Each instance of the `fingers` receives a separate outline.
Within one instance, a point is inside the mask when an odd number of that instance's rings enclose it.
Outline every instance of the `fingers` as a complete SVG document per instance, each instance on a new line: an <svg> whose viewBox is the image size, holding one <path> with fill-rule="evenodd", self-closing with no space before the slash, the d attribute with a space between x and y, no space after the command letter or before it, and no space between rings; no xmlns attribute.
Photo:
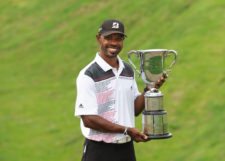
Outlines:
<svg viewBox="0 0 225 161"><path fill-rule="evenodd" d="M159 89L164 83L166 79L168 76L166 74L162 74L164 75L156 82L155 87L155 88Z"/></svg>
<svg viewBox="0 0 225 161"><path fill-rule="evenodd" d="M134 140L137 142L144 142L149 141L149 140L148 136L144 135L145 134L140 134L140 135L135 137Z"/></svg>
<svg viewBox="0 0 225 161"><path fill-rule="evenodd" d="M144 134L138 131L138 129L134 128L129 128L128 131L128 133L132 138L135 142L145 142L150 140L147 135Z"/></svg>
<svg viewBox="0 0 225 161"><path fill-rule="evenodd" d="M142 140L140 141L144 142L149 141L148 136L144 134L142 134Z"/></svg>

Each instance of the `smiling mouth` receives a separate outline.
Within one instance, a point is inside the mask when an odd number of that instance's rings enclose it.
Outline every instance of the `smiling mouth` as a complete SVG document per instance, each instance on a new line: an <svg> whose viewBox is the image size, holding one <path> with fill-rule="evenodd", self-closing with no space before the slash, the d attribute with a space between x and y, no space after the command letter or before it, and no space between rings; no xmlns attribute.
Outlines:
<svg viewBox="0 0 225 161"><path fill-rule="evenodd" d="M118 51L118 49L116 48L108 48L108 51L112 53L114 53Z"/></svg>

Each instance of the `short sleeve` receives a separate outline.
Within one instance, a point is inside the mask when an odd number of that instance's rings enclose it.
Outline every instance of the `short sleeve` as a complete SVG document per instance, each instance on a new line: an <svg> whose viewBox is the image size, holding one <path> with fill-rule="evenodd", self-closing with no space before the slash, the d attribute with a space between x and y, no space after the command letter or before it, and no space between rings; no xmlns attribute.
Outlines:
<svg viewBox="0 0 225 161"><path fill-rule="evenodd" d="M95 85L93 79L92 79L88 76L84 74L80 73L76 81L77 90L77 94L75 106L75 116L86 115L93 115L97 114L97 110L98 106L97 105Z"/></svg>

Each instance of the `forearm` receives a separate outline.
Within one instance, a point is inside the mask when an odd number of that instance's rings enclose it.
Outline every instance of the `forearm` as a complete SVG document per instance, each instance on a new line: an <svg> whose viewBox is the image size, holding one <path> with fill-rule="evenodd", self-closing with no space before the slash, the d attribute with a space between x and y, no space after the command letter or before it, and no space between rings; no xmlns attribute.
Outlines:
<svg viewBox="0 0 225 161"><path fill-rule="evenodd" d="M126 127L124 126L119 125L111 122L97 115L82 115L81 117L83 121L85 127L86 127L96 130L103 132L118 133L123 133Z"/></svg>
<svg viewBox="0 0 225 161"><path fill-rule="evenodd" d="M102 132L117 133L124 133L125 131L125 129L127 129L127 133L134 141L138 142L143 141L147 141L148 139L146 135L140 132L139 131L138 129L134 128L130 128L116 124L113 123L97 115L83 115L81 117L84 123L85 127L91 128Z"/></svg>
<svg viewBox="0 0 225 161"><path fill-rule="evenodd" d="M145 107L145 103L144 92L142 94L138 96L135 100L135 116L137 116L143 111Z"/></svg>

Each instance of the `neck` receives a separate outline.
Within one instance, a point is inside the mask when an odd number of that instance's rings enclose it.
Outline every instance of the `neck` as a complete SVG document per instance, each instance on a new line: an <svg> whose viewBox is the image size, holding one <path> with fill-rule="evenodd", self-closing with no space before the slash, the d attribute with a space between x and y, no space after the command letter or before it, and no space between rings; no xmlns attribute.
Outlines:
<svg viewBox="0 0 225 161"><path fill-rule="evenodd" d="M99 53L99 54L111 67L116 68L118 69L119 67L119 61L116 55L116 57L108 57L103 54Z"/></svg>
<svg viewBox="0 0 225 161"><path fill-rule="evenodd" d="M112 67L118 69L119 67L119 63L118 58L113 59L107 60L103 59Z"/></svg>

